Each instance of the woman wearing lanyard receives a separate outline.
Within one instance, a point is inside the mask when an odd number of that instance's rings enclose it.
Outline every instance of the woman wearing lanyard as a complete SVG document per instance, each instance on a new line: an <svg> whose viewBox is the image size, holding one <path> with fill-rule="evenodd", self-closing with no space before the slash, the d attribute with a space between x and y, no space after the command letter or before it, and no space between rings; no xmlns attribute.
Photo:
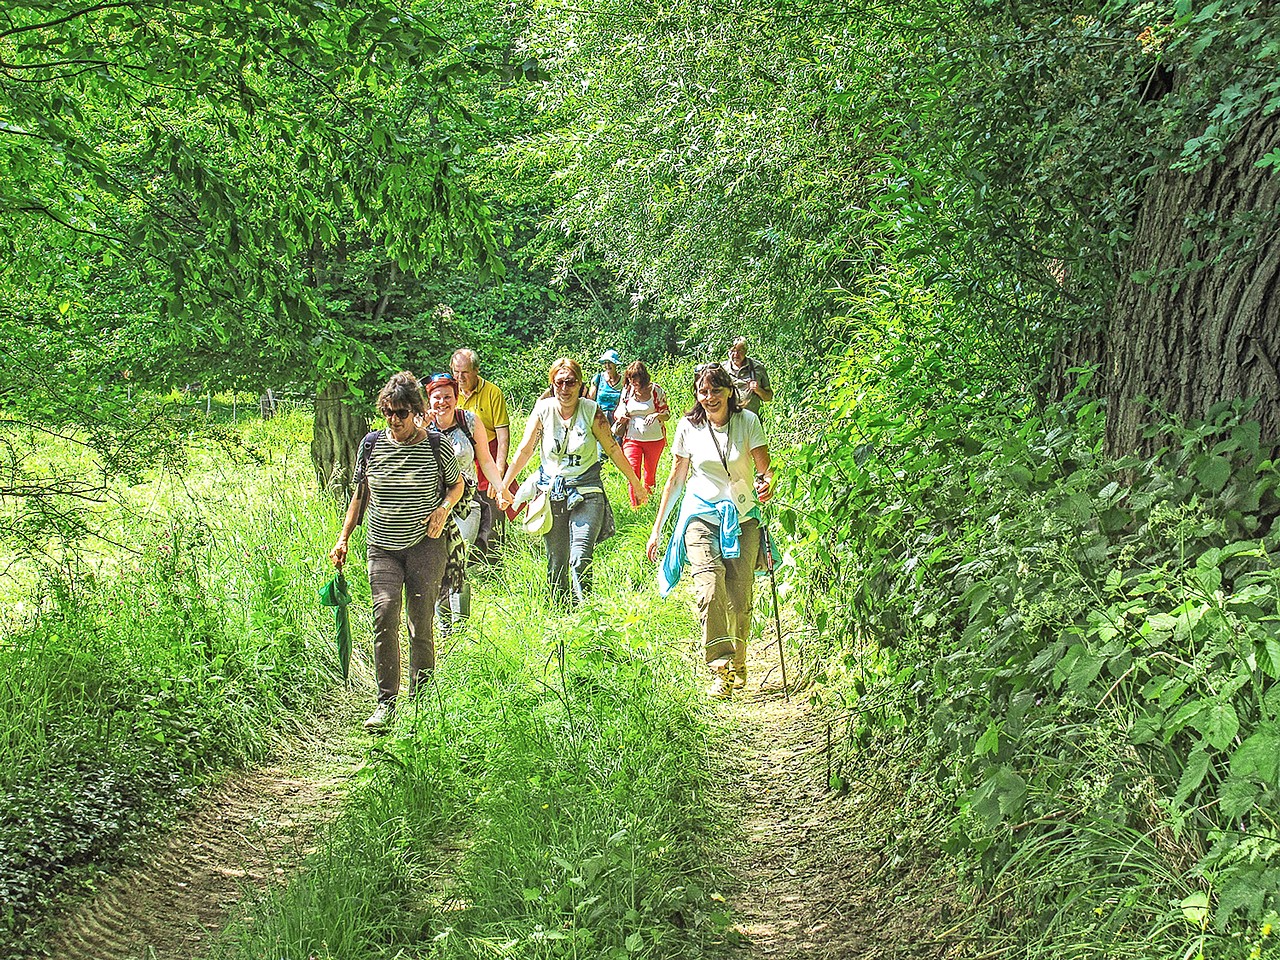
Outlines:
<svg viewBox="0 0 1280 960"><path fill-rule="evenodd" d="M664 597L679 579L686 558L691 567L706 659L712 676L709 694L717 698L729 698L733 688L746 686L746 646L751 627L753 577L761 556L760 505L772 497L772 471L768 447L757 415L739 408L730 377L719 364L704 364L695 369L695 407L679 421L672 445L674 462L646 550L650 560L657 561L661 531L677 496L684 491L672 538L659 568L659 590Z"/></svg>
<svg viewBox="0 0 1280 960"><path fill-rule="evenodd" d="M607 420L594 401L581 397L583 384L580 365L568 358L560 358L551 365L548 376L554 394L538 401L529 417L524 436L498 488L508 490L537 448L541 451L537 489L549 496L552 522L545 536L548 553L548 576L552 592L558 598L572 597L580 604L590 590L590 567L596 543L613 533L612 515L603 490L600 459L602 450L637 490L644 491L638 477L611 434ZM640 505L647 501L647 493L641 492Z"/></svg>
<svg viewBox="0 0 1280 960"><path fill-rule="evenodd" d="M492 490L498 491L497 502L499 509L504 509L509 501L506 491L500 487L500 473L490 451L488 435L483 423L475 413L457 409L458 381L449 373L436 373L424 381L432 426L451 444L468 490L474 494L480 473L484 476ZM441 597L439 613L441 617L442 633L448 634L455 622L469 616L470 588L465 578L460 588ZM479 531L481 504L473 494L465 514L455 510L454 520L467 547L474 546Z"/></svg>

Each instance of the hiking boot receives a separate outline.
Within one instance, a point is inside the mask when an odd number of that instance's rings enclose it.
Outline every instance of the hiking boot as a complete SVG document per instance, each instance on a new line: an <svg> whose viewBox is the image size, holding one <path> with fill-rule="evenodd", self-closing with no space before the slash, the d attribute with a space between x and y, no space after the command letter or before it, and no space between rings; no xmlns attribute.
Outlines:
<svg viewBox="0 0 1280 960"><path fill-rule="evenodd" d="M745 688L747 680L747 668L745 664L733 666L733 688L737 690Z"/></svg>
<svg viewBox="0 0 1280 960"><path fill-rule="evenodd" d="M365 720L363 725L366 730L373 731L379 731L386 728L394 718L394 703L379 703L373 713Z"/></svg>
<svg viewBox="0 0 1280 960"><path fill-rule="evenodd" d="M731 698L734 684L732 666L729 661L718 660L710 664L712 679L707 691L709 697L713 699L726 700Z"/></svg>

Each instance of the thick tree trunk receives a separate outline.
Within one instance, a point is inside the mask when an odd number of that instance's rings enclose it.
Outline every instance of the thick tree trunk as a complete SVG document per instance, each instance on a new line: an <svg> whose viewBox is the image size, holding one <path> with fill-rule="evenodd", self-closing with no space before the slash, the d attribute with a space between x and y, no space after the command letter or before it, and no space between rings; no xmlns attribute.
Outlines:
<svg viewBox="0 0 1280 960"><path fill-rule="evenodd" d="M331 383L322 386L318 391L315 406L311 452L318 482L321 488L344 500L350 498L352 474L360 443L367 430L367 423L350 404L351 394L345 383Z"/></svg>
<svg viewBox="0 0 1280 960"><path fill-rule="evenodd" d="M1187 418L1203 418L1214 403L1240 398L1257 398L1252 417L1261 421L1263 440L1280 441L1280 181L1280 170L1257 167L1258 160L1280 146L1280 112L1247 122L1219 160L1194 173L1167 171L1150 180L1102 342L1074 344L1102 361L1100 390L1108 396L1108 445L1115 454L1151 448L1142 436L1143 427L1157 417L1151 407Z"/></svg>

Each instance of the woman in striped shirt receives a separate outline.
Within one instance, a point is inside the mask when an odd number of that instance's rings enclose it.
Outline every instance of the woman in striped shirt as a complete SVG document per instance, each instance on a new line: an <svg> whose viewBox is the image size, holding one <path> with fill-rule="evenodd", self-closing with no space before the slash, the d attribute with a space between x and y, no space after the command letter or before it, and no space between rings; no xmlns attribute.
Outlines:
<svg viewBox="0 0 1280 960"><path fill-rule="evenodd" d="M354 482L357 492L347 513L339 539L330 553L330 560L339 568L345 563L349 536L367 504L367 563L374 613L374 655L378 686L378 706L365 723L366 729L380 729L392 718L400 685L401 663L399 633L401 609L405 609L410 649L409 694L435 667L432 619L446 563L446 547L441 535L465 489L453 448L425 428L425 403L418 380L410 371L395 373L379 394L378 405L387 422L386 429L367 435L356 460Z"/></svg>

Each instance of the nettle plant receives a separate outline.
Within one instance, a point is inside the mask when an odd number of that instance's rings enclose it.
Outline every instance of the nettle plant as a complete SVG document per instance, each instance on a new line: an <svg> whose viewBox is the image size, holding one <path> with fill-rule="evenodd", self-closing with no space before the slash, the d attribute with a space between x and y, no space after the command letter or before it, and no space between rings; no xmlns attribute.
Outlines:
<svg viewBox="0 0 1280 960"><path fill-rule="evenodd" d="M1245 404L1221 405L1202 422L1152 428L1161 448L1153 457L1112 459L1103 454L1103 410L1076 395L1054 408L998 414L990 397L969 401L960 392L937 404L853 401L837 395L840 427L803 451L797 473L810 473L784 523L795 532L800 565L812 571L797 591L826 630L828 674L847 671L859 700L860 735L903 725L919 738L920 770L952 805L948 847L970 861L984 880L1009 881L1012 864L1038 902L1094 896L1090 920L1120 927L1142 915L1162 929L1176 929L1179 904L1205 902L1199 937L1220 935L1242 919L1262 925L1280 906L1280 577L1273 568L1280 475ZM1151 895L1110 895L1140 881ZM1068 838L1075 855L1060 855Z"/></svg>

